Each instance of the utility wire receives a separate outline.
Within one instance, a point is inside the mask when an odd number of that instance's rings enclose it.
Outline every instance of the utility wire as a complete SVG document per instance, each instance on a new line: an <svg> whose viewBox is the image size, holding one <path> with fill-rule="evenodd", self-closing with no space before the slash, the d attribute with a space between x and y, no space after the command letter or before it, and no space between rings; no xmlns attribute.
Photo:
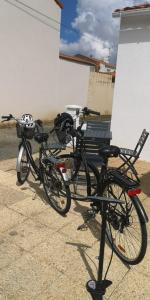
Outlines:
<svg viewBox="0 0 150 300"><path fill-rule="evenodd" d="M6 2L11 5L27 14L40 22L54 30L58 32L60 32L60 30L59 30L53 26L44 21L38 17L34 15L28 11L20 7L13 3L9 0L3 0Z"/></svg>
<svg viewBox="0 0 150 300"><path fill-rule="evenodd" d="M49 16L34 8L30 6L19 0L14 0L12 1L16 2L29 9L46 18L54 22L63 27L69 31L75 34L76 34L77 37L79 37L79 35L78 31L72 28L70 28L65 24L62 22L57 21L57 20ZM98 39L100 38L96 38L91 36L88 38L92 41L98 42ZM8 2L8 0L3 0L6 1ZM56 31L56 28L52 28L55 29ZM88 34L87 32L86 34Z"/></svg>

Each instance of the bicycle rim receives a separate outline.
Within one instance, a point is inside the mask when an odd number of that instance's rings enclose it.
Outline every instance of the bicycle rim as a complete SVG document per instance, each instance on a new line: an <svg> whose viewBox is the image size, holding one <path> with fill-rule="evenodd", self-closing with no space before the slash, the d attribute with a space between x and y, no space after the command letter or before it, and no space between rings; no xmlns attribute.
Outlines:
<svg viewBox="0 0 150 300"><path fill-rule="evenodd" d="M61 170L56 169L53 167L46 167L43 172L43 185L47 196L48 202L57 212L63 215L67 213L69 211L71 204L71 198L69 186L66 184L60 171Z"/></svg>
<svg viewBox="0 0 150 300"><path fill-rule="evenodd" d="M110 243L113 247L115 252L123 262L127 263L132 265L137 264L144 258L146 252L147 244L147 235L146 224L141 221L139 212L135 204L137 197L135 196L130 197L124 189L117 183L111 183L106 186L104 193L107 197L119 199L125 202L121 206L120 204L110 205L108 215L108 221L111 227L111 234L108 225L107 228L107 236Z"/></svg>
<svg viewBox="0 0 150 300"><path fill-rule="evenodd" d="M30 169L30 165L28 156L25 148L19 150L22 151L21 158L19 163L19 167L20 171L17 171L17 175L18 181L20 184L23 184L27 179L29 175Z"/></svg>

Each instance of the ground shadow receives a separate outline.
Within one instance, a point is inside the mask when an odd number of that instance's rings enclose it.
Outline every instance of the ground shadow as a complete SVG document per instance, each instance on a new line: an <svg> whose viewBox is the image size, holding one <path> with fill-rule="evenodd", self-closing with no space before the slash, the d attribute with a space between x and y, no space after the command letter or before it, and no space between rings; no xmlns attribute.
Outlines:
<svg viewBox="0 0 150 300"><path fill-rule="evenodd" d="M96 239L99 240L100 240L101 229L101 225L100 224L97 220L98 219L92 219L88 224L87 222L87 227L91 232ZM84 204L81 204L77 201L73 201L75 202L75 206L74 211L80 213L82 217L84 222L86 221L86 214L88 207L83 205Z"/></svg>
<svg viewBox="0 0 150 300"><path fill-rule="evenodd" d="M28 187L24 187L20 188L23 190L27 190L27 189L31 188L33 191L34 193L35 191L35 199L37 194L43 202L46 203L47 203L47 198L45 194L44 190L42 190L40 186L41 186L39 182L34 182L28 179L27 181L29 185L29 188Z"/></svg>
<svg viewBox="0 0 150 300"><path fill-rule="evenodd" d="M97 267L95 263L86 252L87 249L92 248L89 246L84 244L78 243L66 242L66 244L76 247L78 252L79 252L82 259L85 265L86 269L87 270L89 275L91 279L96 280L96 279L93 272L91 267L89 263L88 262L87 256L90 259L95 266L97 270Z"/></svg>
<svg viewBox="0 0 150 300"><path fill-rule="evenodd" d="M100 222L96 219L94 219L88 223L87 224L87 229L89 229L93 235L97 240L98 241L100 241L101 235L101 226ZM81 213L81 215L83 219L84 223L86 221L86 217L85 212L86 212L88 208L82 204L82 205L77 201L75 201L76 208L75 206L74 211ZM132 268L128 265L129 264L124 263L120 258L120 260L125 267L129 270ZM112 248L109 241L108 240L107 235L106 237L106 243L109 248L112 249Z"/></svg>

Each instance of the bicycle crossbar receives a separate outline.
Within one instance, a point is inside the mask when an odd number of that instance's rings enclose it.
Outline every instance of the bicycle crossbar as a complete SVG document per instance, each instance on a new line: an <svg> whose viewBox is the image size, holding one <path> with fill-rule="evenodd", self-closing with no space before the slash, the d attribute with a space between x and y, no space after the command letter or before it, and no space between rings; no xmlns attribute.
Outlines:
<svg viewBox="0 0 150 300"><path fill-rule="evenodd" d="M86 196L88 197L76 196L78 197L73 196L72 199L75 200L82 201L86 201L86 200L90 202L98 203L102 202L113 203L120 204L124 204L124 202L120 200L112 198L103 197L95 196Z"/></svg>

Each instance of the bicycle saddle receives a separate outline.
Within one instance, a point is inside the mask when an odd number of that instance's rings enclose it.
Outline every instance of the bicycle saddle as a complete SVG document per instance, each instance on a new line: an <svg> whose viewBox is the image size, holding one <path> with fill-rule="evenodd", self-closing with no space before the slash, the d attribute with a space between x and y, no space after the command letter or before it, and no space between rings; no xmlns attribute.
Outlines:
<svg viewBox="0 0 150 300"><path fill-rule="evenodd" d="M35 133L34 137L35 141L39 143L40 144L44 142L48 142L47 141L49 137L49 134L47 133Z"/></svg>
<svg viewBox="0 0 150 300"><path fill-rule="evenodd" d="M120 148L116 146L111 145L110 147L110 145L106 145L99 149L99 155L103 157L108 157L106 158L111 157L118 157L118 156L120 153Z"/></svg>

